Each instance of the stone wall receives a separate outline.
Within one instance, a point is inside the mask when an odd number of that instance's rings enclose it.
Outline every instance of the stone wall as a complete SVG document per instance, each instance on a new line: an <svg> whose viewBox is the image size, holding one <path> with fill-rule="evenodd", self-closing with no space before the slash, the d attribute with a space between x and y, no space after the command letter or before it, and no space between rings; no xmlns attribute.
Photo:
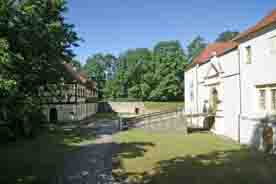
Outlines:
<svg viewBox="0 0 276 184"><path fill-rule="evenodd" d="M101 112L109 112L126 113L135 113L135 108L139 108L139 114L143 114L145 111L145 107L143 102L103 102L99 104L100 108L99 106Z"/></svg>
<svg viewBox="0 0 276 184"><path fill-rule="evenodd" d="M43 111L46 117L47 117L47 121L50 122L51 120L50 115L51 117L51 111L56 110L57 116L57 120L58 122L75 121L82 120L93 115L97 113L98 105L97 103L81 103L77 104L55 104L45 105Z"/></svg>

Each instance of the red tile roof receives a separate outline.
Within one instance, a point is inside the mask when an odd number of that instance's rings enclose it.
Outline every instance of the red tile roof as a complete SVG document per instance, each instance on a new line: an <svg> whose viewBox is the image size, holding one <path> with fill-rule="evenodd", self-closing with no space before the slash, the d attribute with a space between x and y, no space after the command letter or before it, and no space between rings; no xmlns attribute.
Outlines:
<svg viewBox="0 0 276 184"><path fill-rule="evenodd" d="M63 65L66 73L70 76L71 79L77 81L78 83L83 85L89 88L93 88L94 89L96 88L96 84L95 81L88 79L88 77L84 74L76 71L72 65L68 63L64 63Z"/></svg>
<svg viewBox="0 0 276 184"><path fill-rule="evenodd" d="M239 45L235 42L230 41L226 42L218 42L210 44L193 60L193 64L202 64L208 61L214 56L220 56L224 54L224 53L237 47Z"/></svg>
<svg viewBox="0 0 276 184"><path fill-rule="evenodd" d="M238 40L248 36L252 34L253 33L255 33L272 24L276 23L276 9L275 9L272 11L260 21L254 26L241 33L235 38L234 39L234 40Z"/></svg>

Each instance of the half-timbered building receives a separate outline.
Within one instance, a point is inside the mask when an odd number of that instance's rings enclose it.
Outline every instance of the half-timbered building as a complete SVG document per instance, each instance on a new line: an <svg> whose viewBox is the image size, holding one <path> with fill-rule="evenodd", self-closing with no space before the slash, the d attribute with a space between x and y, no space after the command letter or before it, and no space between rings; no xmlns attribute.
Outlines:
<svg viewBox="0 0 276 184"><path fill-rule="evenodd" d="M46 115L48 121L51 122L79 121L87 118L93 115L97 112L97 85L95 81L90 80L83 74L79 72L70 64L64 62L63 66L65 73L64 79L60 83L56 84L46 84L41 86L40 91L41 103L43 107L44 114Z"/></svg>

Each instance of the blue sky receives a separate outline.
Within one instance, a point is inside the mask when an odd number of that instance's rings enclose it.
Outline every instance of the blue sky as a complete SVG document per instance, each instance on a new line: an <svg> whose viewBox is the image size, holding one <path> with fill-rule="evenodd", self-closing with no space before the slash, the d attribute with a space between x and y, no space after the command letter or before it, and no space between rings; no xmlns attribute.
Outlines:
<svg viewBox="0 0 276 184"><path fill-rule="evenodd" d="M192 39L198 35L202 36L208 41L214 40L219 33L228 29L241 31L252 25L274 8L276 8L276 4L275 0L192 0L188 1L184 0L68 0L68 6L69 10L66 14L67 22L76 25L75 29L83 40L79 47L74 49L78 59L84 64L87 57L98 52L109 53L116 55L130 48L152 48L158 41L175 40L179 40L184 48Z"/></svg>

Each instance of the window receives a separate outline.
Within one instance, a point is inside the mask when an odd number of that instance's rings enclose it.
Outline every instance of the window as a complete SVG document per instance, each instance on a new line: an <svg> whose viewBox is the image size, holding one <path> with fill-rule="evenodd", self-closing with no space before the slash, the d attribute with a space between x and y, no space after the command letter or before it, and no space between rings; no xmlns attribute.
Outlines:
<svg viewBox="0 0 276 184"><path fill-rule="evenodd" d="M259 106L261 110L265 110L266 108L266 92L263 88L262 90L259 90Z"/></svg>
<svg viewBox="0 0 276 184"><path fill-rule="evenodd" d="M271 92L271 107L274 112L276 109L276 89L272 89Z"/></svg>
<svg viewBox="0 0 276 184"><path fill-rule="evenodd" d="M251 46L247 46L246 49L246 64L251 64L252 60L252 50Z"/></svg>

